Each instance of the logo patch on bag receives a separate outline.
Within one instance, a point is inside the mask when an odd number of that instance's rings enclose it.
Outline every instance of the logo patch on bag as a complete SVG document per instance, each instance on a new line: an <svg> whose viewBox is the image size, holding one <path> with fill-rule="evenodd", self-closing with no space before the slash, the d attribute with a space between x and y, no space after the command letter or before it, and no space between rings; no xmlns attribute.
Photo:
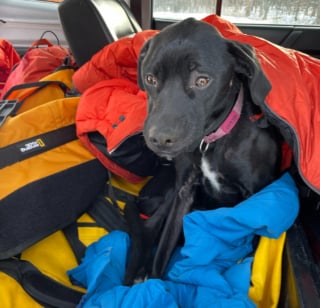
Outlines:
<svg viewBox="0 0 320 308"><path fill-rule="evenodd" d="M38 138L36 139L26 143L24 143L21 145L20 145L19 149L21 153L27 153L25 152L36 151L38 149L40 149L46 146L45 142L40 138Z"/></svg>

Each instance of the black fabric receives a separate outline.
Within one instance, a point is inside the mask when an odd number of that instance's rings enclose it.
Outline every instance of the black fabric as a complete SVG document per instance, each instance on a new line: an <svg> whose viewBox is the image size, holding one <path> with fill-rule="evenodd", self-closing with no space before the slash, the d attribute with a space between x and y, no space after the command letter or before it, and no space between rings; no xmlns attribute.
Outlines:
<svg viewBox="0 0 320 308"><path fill-rule="evenodd" d="M33 87L33 91L25 98L29 98L31 94L33 94L39 91L45 87L51 84L54 84L58 86L65 92L67 92L68 88L68 87L64 82L56 80L47 80L45 81L40 81L24 83L12 86L9 91L5 94L3 98L4 100L15 92L20 91L26 89L32 89ZM20 100L19 100L21 105L23 103L24 99ZM15 109L16 112L20 105ZM65 67L62 68L65 69Z"/></svg>
<svg viewBox="0 0 320 308"><path fill-rule="evenodd" d="M0 270L15 279L34 300L45 307L68 308L74 308L80 301L84 293L74 290L63 285L42 273L36 268L30 262L16 259L0 260Z"/></svg>
<svg viewBox="0 0 320 308"><path fill-rule="evenodd" d="M67 143L73 140L77 139L76 132L76 128L74 123L72 125L61 127L53 131L50 131L10 145L0 149L0 169L23 160L29 158L47 151Z"/></svg>
<svg viewBox="0 0 320 308"><path fill-rule="evenodd" d="M156 212L158 208L162 206L164 201L164 197L168 191L169 191L175 186L176 176L175 167L173 163L169 162L160 165L156 173L141 190L139 196L137 200L137 205L140 212L145 215L150 217Z"/></svg>
<svg viewBox="0 0 320 308"><path fill-rule="evenodd" d="M103 189L108 176L106 170L103 166L96 158L92 160L78 165L29 184L23 187L4 198L0 202L0 259L5 259L18 254L30 246L52 233L62 229L77 219L90 205L94 201L96 197Z"/></svg>
<svg viewBox="0 0 320 308"><path fill-rule="evenodd" d="M107 141L104 136L97 132L92 132L88 134L90 142L94 144L99 151L114 162L123 168L139 176L143 177L150 176L154 175L159 165L160 159L146 146L144 138L142 133L130 136L126 139L114 150L110 154L107 150Z"/></svg>
<svg viewBox="0 0 320 308"><path fill-rule="evenodd" d="M128 233L128 227L126 222L117 204L107 200L103 194L100 194L95 201L87 211L88 214L95 220L97 224L105 229L110 232L114 230L120 230Z"/></svg>
<svg viewBox="0 0 320 308"><path fill-rule="evenodd" d="M105 187L105 196L110 196L114 203L118 202L115 200L121 201L125 203L130 202L135 202L136 198L137 197L125 191L113 186L108 182Z"/></svg>
<svg viewBox="0 0 320 308"><path fill-rule="evenodd" d="M18 100L1 100L0 103L0 127L3 125L7 118L9 116L15 112L18 102Z"/></svg>
<svg viewBox="0 0 320 308"><path fill-rule="evenodd" d="M74 222L69 225L63 229L63 232L75 256L77 260L78 264L80 264L83 257L84 257L86 249L86 246L80 241L78 231L78 227L77 222Z"/></svg>

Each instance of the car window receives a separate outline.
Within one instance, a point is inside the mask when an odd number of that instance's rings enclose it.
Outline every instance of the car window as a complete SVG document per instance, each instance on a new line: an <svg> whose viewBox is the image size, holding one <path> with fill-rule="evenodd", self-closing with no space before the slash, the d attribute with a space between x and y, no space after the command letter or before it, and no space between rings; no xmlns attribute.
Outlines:
<svg viewBox="0 0 320 308"><path fill-rule="evenodd" d="M21 0L0 0L0 37L9 41L13 44L20 54L23 54L31 45L34 41L39 39L44 33L46 33L45 37L53 43L59 43L64 46L68 46L60 23L57 9L58 5L57 1Z"/></svg>
<svg viewBox="0 0 320 308"><path fill-rule="evenodd" d="M272 0L222 0L221 12L221 16L235 23L239 24L243 23L250 24L267 24L290 25L320 25L320 7L319 0L306 0L302 1L296 0L288 0L284 1ZM196 1L190 0L177 0L173 2L170 0L154 0L154 18L180 20L192 16L197 18L201 18L216 11L217 0L200 0Z"/></svg>
<svg viewBox="0 0 320 308"><path fill-rule="evenodd" d="M40 0L38 1L50 2L54 2L59 3L63 1L64 0Z"/></svg>

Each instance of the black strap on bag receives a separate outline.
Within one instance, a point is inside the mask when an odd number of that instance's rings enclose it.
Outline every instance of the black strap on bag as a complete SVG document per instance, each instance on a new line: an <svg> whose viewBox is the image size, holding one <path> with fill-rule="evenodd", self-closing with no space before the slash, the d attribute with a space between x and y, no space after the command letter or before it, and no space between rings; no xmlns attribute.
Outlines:
<svg viewBox="0 0 320 308"><path fill-rule="evenodd" d="M12 86L9 90L3 97L4 101L5 100L13 93L17 91L25 90L29 89L29 90L28 94L24 96L22 100L20 100L20 103L23 103L24 99L29 97L33 94L48 86L53 84L58 86L59 87L65 92L67 92L69 88L68 87L64 82L57 80L46 80L42 81L38 81L25 83ZM66 68L72 68L69 66L65 66L60 69Z"/></svg>
<svg viewBox="0 0 320 308"><path fill-rule="evenodd" d="M80 301L84 293L72 289L58 282L47 276L35 267L31 262L17 258L12 258L0 261L0 270L15 279L32 298L38 303L47 308L74 308ZM73 251L79 265L85 253L86 247L80 240L78 234L77 224L76 222L66 227L62 230L69 244Z"/></svg>
<svg viewBox="0 0 320 308"><path fill-rule="evenodd" d="M9 116L15 116L19 108L23 105L24 101L32 95L44 88L48 86L53 84L61 88L67 98L69 92L69 88L65 83L61 81L51 80L42 81L19 84L14 86L4 95L3 100L0 101L0 128ZM28 90L23 96L18 98L10 99L10 95L15 92L23 90ZM68 68L66 65L64 68Z"/></svg>
<svg viewBox="0 0 320 308"><path fill-rule="evenodd" d="M77 222L74 222L62 230L74 254L77 260L77 263L80 264L83 257L84 257L86 249L86 246L80 241L78 233L78 226Z"/></svg>
<svg viewBox="0 0 320 308"><path fill-rule="evenodd" d="M17 258L12 258L0 261L0 270L15 279L34 300L46 308L74 308L81 300L84 293L70 288L56 281L43 273L34 266L31 262ZM97 196L96 199L86 212L96 221L97 225L104 228L109 231L116 230L120 230L128 232L128 226L117 204L117 200L127 203L134 202L136 197L126 192L114 187L108 182L105 187L105 191ZM74 222L62 230L79 264L85 253L86 247L79 239L78 230L78 223ZM108 196L110 201L105 197Z"/></svg>
<svg viewBox="0 0 320 308"><path fill-rule="evenodd" d="M103 196L100 195L91 207L86 212L96 221L99 226L104 228L109 231L117 230L121 230L127 233L128 228L124 218L120 212L119 208L109 201Z"/></svg>
<svg viewBox="0 0 320 308"><path fill-rule="evenodd" d="M128 232L128 226L123 215L119 206L117 200L126 203L131 202L135 202L136 198L135 196L127 192L112 186L110 182L107 182L105 188L105 192L99 195L93 204L88 208L87 212L97 223L99 226L104 228L109 231L118 230ZM111 174L109 174L109 179L111 179ZM108 196L108 198L105 197Z"/></svg>
<svg viewBox="0 0 320 308"><path fill-rule="evenodd" d="M41 134L25 140L7 146L0 149L0 169L10 165L15 163L42 153L52 149L56 147L77 139L76 132L76 128L74 124L59 128L55 130Z"/></svg>
<svg viewBox="0 0 320 308"><path fill-rule="evenodd" d="M80 301L84 293L67 287L54 280L40 272L37 268L27 261L11 258L13 259L4 260L0 261L0 271L4 272L16 280L32 298L40 304L47 308L74 308Z"/></svg>
<svg viewBox="0 0 320 308"><path fill-rule="evenodd" d="M13 258L0 261L0 270L15 279L32 298L38 303L47 308L74 308L80 301L84 293L72 289L58 282L47 276L35 267L31 262L17 258ZM79 264L85 253L86 247L80 240L78 234L77 224L76 222L66 227L62 230Z"/></svg>

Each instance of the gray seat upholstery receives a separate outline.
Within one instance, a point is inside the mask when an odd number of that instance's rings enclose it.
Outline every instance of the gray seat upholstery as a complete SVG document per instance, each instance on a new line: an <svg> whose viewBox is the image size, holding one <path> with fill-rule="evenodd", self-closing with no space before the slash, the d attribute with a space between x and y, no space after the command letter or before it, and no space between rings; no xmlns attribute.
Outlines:
<svg viewBox="0 0 320 308"><path fill-rule="evenodd" d="M141 28L127 5L124 1L118 0L64 0L59 6L58 10L60 19L64 33L69 45L69 47L74 56L77 63L80 66L86 62L98 51L108 44L122 37L131 36L140 31Z"/></svg>

